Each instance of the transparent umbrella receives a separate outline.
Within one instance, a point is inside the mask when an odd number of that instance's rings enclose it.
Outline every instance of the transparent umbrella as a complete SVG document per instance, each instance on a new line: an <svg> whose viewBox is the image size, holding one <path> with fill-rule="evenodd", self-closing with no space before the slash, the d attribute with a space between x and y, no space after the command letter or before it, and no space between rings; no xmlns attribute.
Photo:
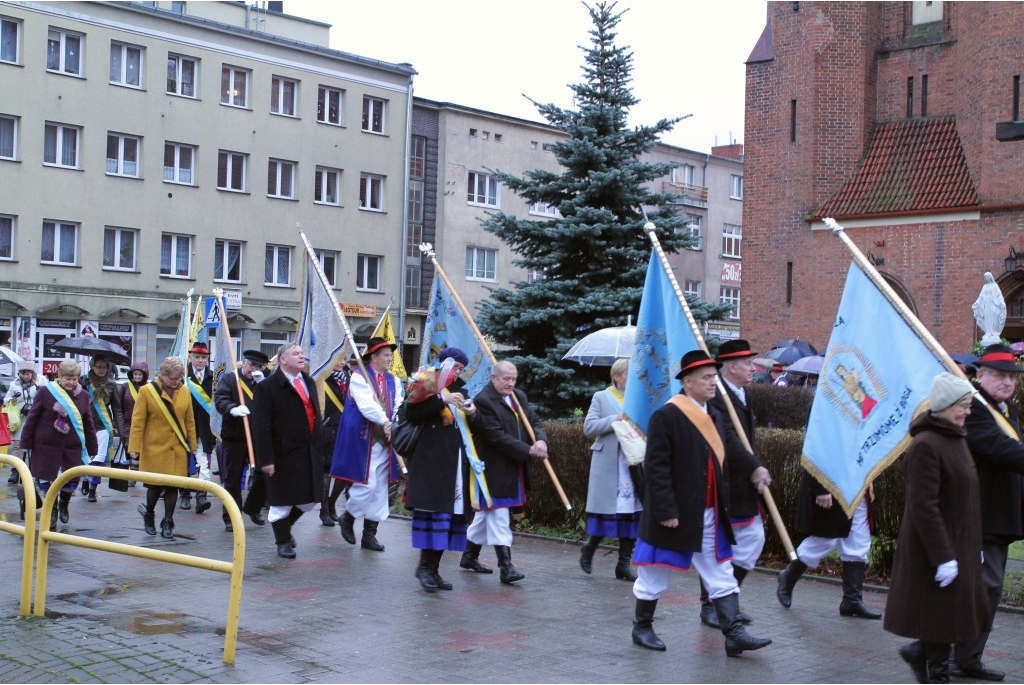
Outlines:
<svg viewBox="0 0 1024 685"><path fill-rule="evenodd" d="M599 330L584 337L574 344L562 359L576 362L583 365L600 366L611 366L618 358L631 358L634 349L636 333L636 326L619 326Z"/></svg>

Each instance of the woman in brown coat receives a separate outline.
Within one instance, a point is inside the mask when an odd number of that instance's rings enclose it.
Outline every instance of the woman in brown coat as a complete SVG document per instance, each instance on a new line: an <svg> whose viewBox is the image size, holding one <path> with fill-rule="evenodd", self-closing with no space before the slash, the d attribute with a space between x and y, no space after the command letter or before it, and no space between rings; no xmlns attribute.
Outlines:
<svg viewBox="0 0 1024 685"><path fill-rule="evenodd" d="M919 683L949 682L948 662L951 644L975 639L984 628L987 600L981 581L981 555L982 543L980 498L976 469L966 443L964 424L970 412L973 388L966 380L945 372L934 378L930 394L931 410L913 420L910 431L913 438L906 457L905 505L883 625L887 631L918 640L899 649L900 656L910 665Z"/></svg>
<svg viewBox="0 0 1024 685"><path fill-rule="evenodd" d="M134 409L128 451L132 460L140 459L140 470L169 475L188 476L188 454L196 449L196 432L191 394L181 386L185 371L182 361L175 357L168 357L160 365L157 379L141 388ZM173 516L178 497L177 488L147 484L147 501L144 509L140 504L139 511L143 516L146 534L156 535L155 520L155 506L162 492L164 496L165 515L160 525L162 538L173 539ZM168 418L172 408L174 418Z"/></svg>

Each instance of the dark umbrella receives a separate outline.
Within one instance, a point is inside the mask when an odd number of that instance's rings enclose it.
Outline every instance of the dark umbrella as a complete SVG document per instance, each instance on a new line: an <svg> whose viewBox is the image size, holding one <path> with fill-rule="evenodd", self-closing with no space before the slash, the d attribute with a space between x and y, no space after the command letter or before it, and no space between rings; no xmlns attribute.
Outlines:
<svg viewBox="0 0 1024 685"><path fill-rule="evenodd" d="M777 347L764 354L764 358L770 359L784 366L788 366L800 359L810 356L814 356L814 353L808 353L804 350L798 347L792 346L786 346L784 347Z"/></svg>
<svg viewBox="0 0 1024 685"><path fill-rule="evenodd" d="M115 363L128 364L130 360L123 348L116 344L96 337L83 336L81 337L68 337L53 343L52 348L60 351L90 356L102 354Z"/></svg>
<svg viewBox="0 0 1024 685"><path fill-rule="evenodd" d="M818 350L815 349L814 346L807 342L798 338L793 339L786 339L775 344L772 349L780 348L793 347L797 348L803 351L803 356L812 356L818 354Z"/></svg>

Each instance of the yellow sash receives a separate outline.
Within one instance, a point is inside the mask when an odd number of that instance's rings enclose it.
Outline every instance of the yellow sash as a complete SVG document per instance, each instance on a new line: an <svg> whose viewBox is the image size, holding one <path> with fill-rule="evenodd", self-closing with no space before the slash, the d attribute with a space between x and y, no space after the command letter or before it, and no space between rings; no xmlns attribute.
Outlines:
<svg viewBox="0 0 1024 685"><path fill-rule="evenodd" d="M681 395L676 395L668 401L677 407L696 428L712 449L720 466L724 464L725 450L721 438L715 425L708 413L702 410L690 399Z"/></svg>
<svg viewBox="0 0 1024 685"><path fill-rule="evenodd" d="M325 393L332 403L338 410L338 411L343 413L344 407L332 384L325 384Z"/></svg>
<svg viewBox="0 0 1024 685"><path fill-rule="evenodd" d="M187 452L192 451L187 439L183 433L176 416L172 416L164 400L151 383L146 386L156 398L157 404L171 428Z"/></svg>

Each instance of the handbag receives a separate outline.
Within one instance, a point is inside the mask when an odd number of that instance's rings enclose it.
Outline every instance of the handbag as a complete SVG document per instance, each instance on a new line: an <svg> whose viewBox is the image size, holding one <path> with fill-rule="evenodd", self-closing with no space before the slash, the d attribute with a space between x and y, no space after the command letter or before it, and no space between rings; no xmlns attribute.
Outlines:
<svg viewBox="0 0 1024 685"><path fill-rule="evenodd" d="M391 436L391 443L397 453L407 458L414 450L419 439L422 429L422 424L412 422L407 419L405 411L407 406L407 402L403 402L398 411L395 420L392 425Z"/></svg>
<svg viewBox="0 0 1024 685"><path fill-rule="evenodd" d="M646 450L646 441L639 433L633 424L625 420L616 420L612 422L611 426L615 433L621 448L629 466L635 466L643 463Z"/></svg>
<svg viewBox="0 0 1024 685"><path fill-rule="evenodd" d="M110 464L111 468L128 470L130 465L125 452L124 444L122 443L119 447L115 455ZM108 486L113 490L121 492L126 492L129 487L129 481L125 479L108 478Z"/></svg>

